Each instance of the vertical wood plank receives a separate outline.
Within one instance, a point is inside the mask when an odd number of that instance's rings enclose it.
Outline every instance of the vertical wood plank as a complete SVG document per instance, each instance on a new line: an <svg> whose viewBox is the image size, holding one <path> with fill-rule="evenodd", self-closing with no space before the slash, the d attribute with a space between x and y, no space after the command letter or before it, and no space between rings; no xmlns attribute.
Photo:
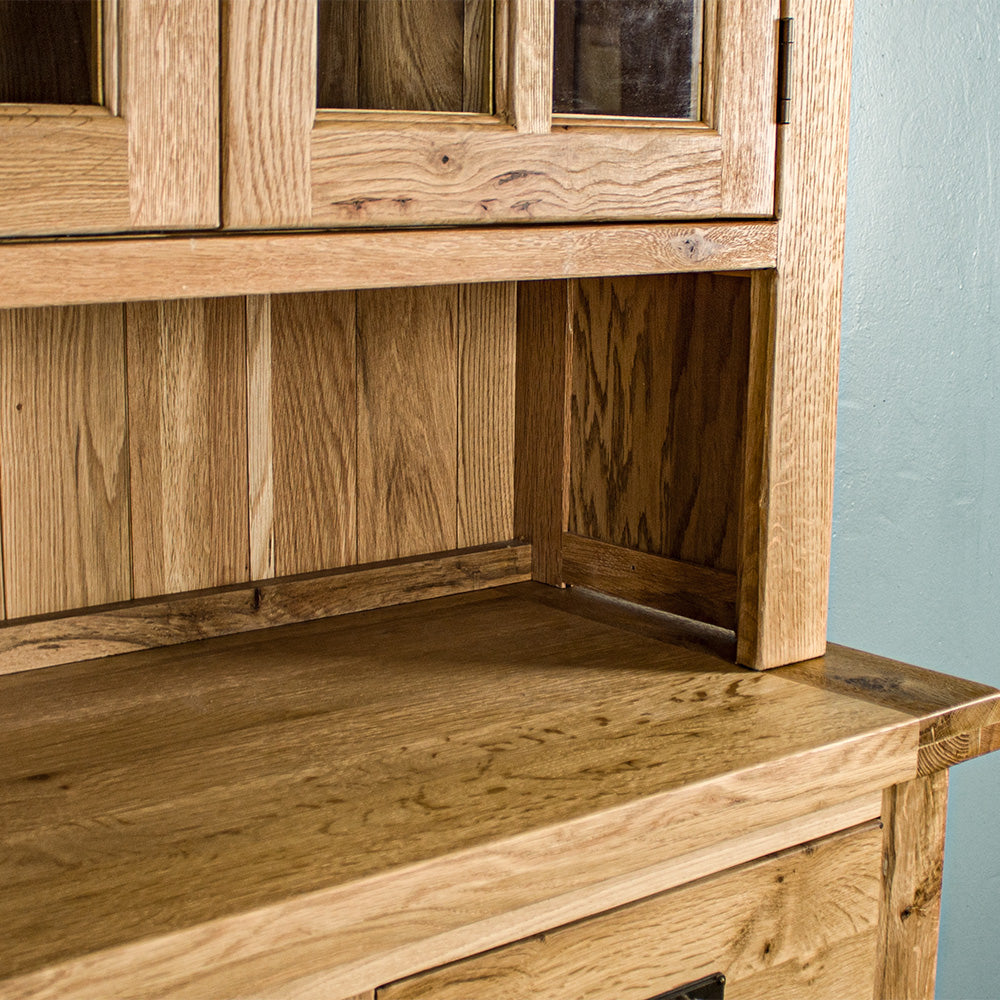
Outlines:
<svg viewBox="0 0 1000 1000"><path fill-rule="evenodd" d="M779 181L781 225L775 291L774 378L766 405L768 426L759 504L760 520L758 553L745 553L745 560L756 557L759 593L755 630L741 622L740 660L760 670L823 655L826 639L836 400L842 284L852 0L789 0L789 13L795 17L796 39L791 81L796 98L792 124L782 127Z"/></svg>
<svg viewBox="0 0 1000 1000"><path fill-rule="evenodd" d="M775 123L777 31L776 25L780 14L780 0L727 0L722 6L719 35L722 57L719 64L722 78L718 83L719 97L717 125L723 143L721 190L723 216L759 214L768 215L773 211L775 183L775 152L777 127Z"/></svg>
<svg viewBox="0 0 1000 1000"><path fill-rule="evenodd" d="M250 559L250 576L254 581L275 577L274 502L274 477L272 419L272 351L271 296L246 296L247 387L248 502Z"/></svg>
<svg viewBox="0 0 1000 1000"><path fill-rule="evenodd" d="M571 477L569 530L590 538L731 573L737 566L749 332L750 287L748 279L731 275L703 274L581 280L574 318L574 363Z"/></svg>
<svg viewBox="0 0 1000 1000"><path fill-rule="evenodd" d="M124 344L121 305L0 311L0 445L2 485L4 577L6 614L14 618L124 600L130 598Z"/></svg>
<svg viewBox="0 0 1000 1000"><path fill-rule="evenodd" d="M462 285L459 291L459 421L458 496L458 547L470 547L513 538L514 403L517 287L514 283Z"/></svg>
<svg viewBox="0 0 1000 1000"><path fill-rule="evenodd" d="M355 292L335 292L271 297L272 429L274 464L274 533L276 574L282 576L352 565L357 561L356 464L357 436Z"/></svg>
<svg viewBox="0 0 1000 1000"><path fill-rule="evenodd" d="M121 11L123 52L123 107L129 135L129 197L132 224L139 228L173 228L217 225L219 221L219 160L218 156L219 84L219 20L216 0L148 0L124 4Z"/></svg>
<svg viewBox="0 0 1000 1000"><path fill-rule="evenodd" d="M511 117L518 131L527 134L544 134L551 130L552 105L554 22L554 0L510 0L511 15L510 22L511 37L509 66L512 77L509 96Z"/></svg>
<svg viewBox="0 0 1000 1000"><path fill-rule="evenodd" d="M311 220L311 132L316 110L316 0L283 0L282 4L261 0L225 0L223 7L223 222L229 227L287 226L308 225Z"/></svg>
<svg viewBox="0 0 1000 1000"><path fill-rule="evenodd" d="M518 320L516 360L515 491L514 522L515 535L532 541L532 578L555 586L562 583L561 549L562 535L568 526L570 403L572 384L572 336L571 313L576 282L557 281L521 282L518 289Z"/></svg>
<svg viewBox="0 0 1000 1000"><path fill-rule="evenodd" d="M129 433L132 497L133 581L136 598L243 582L249 578L245 312L243 299L224 299L134 303L127 306Z"/></svg>
<svg viewBox="0 0 1000 1000"><path fill-rule="evenodd" d="M457 285L360 291L357 298L358 358L358 559L363 563L455 548L457 541Z"/></svg>
<svg viewBox="0 0 1000 1000"><path fill-rule="evenodd" d="M888 788L883 795L883 876L879 920L879 935L875 990L876 1000L934 1000L948 788L948 770L944 770Z"/></svg>
<svg viewBox="0 0 1000 1000"><path fill-rule="evenodd" d="M752 664L759 625L762 532L766 509L766 498L763 494L764 463L770 431L768 403L772 395L773 375L774 291L775 271L757 271L751 277L750 339L747 370L748 378L743 461L743 479L737 565L737 661Z"/></svg>
<svg viewBox="0 0 1000 1000"><path fill-rule="evenodd" d="M102 83L104 104L112 115L118 116L120 111L120 21L119 0L103 0L100 8L102 23L103 60L101 67L103 76Z"/></svg>

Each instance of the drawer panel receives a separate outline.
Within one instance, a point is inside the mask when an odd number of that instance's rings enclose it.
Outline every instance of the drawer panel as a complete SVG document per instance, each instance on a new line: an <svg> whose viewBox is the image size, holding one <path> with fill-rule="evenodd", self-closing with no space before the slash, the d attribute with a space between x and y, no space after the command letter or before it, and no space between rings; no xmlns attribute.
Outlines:
<svg viewBox="0 0 1000 1000"><path fill-rule="evenodd" d="M385 986L377 991L377 1000L625 1000L648 1000L715 973L726 975L725 1000L782 1000L801 997L860 999L872 995L881 864L881 832L875 823L729 870L627 906Z"/></svg>

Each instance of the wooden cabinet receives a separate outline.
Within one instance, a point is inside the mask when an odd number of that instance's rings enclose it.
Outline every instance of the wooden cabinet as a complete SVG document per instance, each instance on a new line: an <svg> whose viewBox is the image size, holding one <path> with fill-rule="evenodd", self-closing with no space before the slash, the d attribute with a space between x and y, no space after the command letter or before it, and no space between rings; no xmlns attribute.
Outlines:
<svg viewBox="0 0 1000 1000"><path fill-rule="evenodd" d="M492 8L493 87L488 89L487 113L427 111L336 110L317 108L317 21L315 0L225 4L224 35L227 75L224 103L224 222L229 227L314 226L389 226L770 216L774 203L777 0L709 1L703 5L704 51L700 109L687 121L553 113L554 0L503 0L478 6ZM346 56L370 76L394 71L403 80L446 71L426 53L448 43L441 29L422 32L405 22L407 3L343 0L323 25L326 32L345 31L374 65L365 62L352 47ZM391 104L389 87L371 84L372 104ZM415 97L417 106L435 103L427 88ZM366 8L381 18L365 29ZM463 4L431 3L428 10ZM349 103L343 87L333 98Z"/></svg>
<svg viewBox="0 0 1000 1000"><path fill-rule="evenodd" d="M45 34L63 26L58 17L59 6L93 9L95 42L89 54L100 85L93 88L90 104L56 104L38 100L0 104L0 236L30 236L215 227L218 223L218 15L214 0L105 0L101 3L39 4L30 7L55 8L55 12L24 27L25 37L4 38L5 51L0 57L0 76L5 82L17 68L11 46L39 38L59 52L60 36ZM17 10L30 5L6 2L1 6L6 28L11 29Z"/></svg>
<svg viewBox="0 0 1000 1000"><path fill-rule="evenodd" d="M685 120L636 114L633 103L598 104L592 70L573 72L581 106L568 105L556 53L570 5L574 38L597 38L585 4L559 0L316 2L123 0L100 8L120 32L121 105L7 115L47 156L59 131L85 119L79 140L118 128L118 154L85 147L118 178L112 216L105 181L54 155L34 198L4 200L12 234L116 232L111 238L0 241L0 851L1 1000L406 998L522 995L651 997L723 971L728 995L931 997L948 767L1000 745L1000 691L825 644L846 156L849 1L707 0L702 11L703 62ZM779 13L795 20L790 123L776 125ZM0 153L19 185L39 161L30 143ZM697 914L697 932L657 933L677 910ZM400 101L378 73L387 65L420 95ZM416 87L426 66L432 83L448 60L459 85ZM190 232L126 237L119 231L175 227ZM422 46L439 34L447 60Z"/></svg>

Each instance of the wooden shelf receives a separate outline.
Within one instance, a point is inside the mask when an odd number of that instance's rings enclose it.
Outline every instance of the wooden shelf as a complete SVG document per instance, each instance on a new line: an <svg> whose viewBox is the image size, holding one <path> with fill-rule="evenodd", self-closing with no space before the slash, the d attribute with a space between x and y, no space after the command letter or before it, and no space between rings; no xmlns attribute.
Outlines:
<svg viewBox="0 0 1000 1000"><path fill-rule="evenodd" d="M983 728L1000 722L996 692L976 684L952 699L941 683L933 704L870 694L860 677L894 668L885 661L837 650L828 677L822 663L758 674L731 665L730 635L584 594L523 584L321 621L0 677L0 729L4 890L0 897L0 998L231 997L343 996L702 876L879 815L881 789L916 775L922 721L932 714Z"/></svg>

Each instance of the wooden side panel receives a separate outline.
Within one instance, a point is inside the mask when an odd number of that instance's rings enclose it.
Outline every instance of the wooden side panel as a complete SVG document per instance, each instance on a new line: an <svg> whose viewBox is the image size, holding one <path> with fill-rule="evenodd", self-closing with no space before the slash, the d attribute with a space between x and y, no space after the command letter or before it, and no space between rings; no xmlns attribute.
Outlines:
<svg viewBox="0 0 1000 1000"><path fill-rule="evenodd" d="M562 584L561 545L568 518L570 403L572 371L572 330L570 320L572 283L563 281L525 282L519 285L516 366L515 473L514 529L517 537L532 540L533 578L552 585Z"/></svg>
<svg viewBox="0 0 1000 1000"><path fill-rule="evenodd" d="M355 338L355 296L352 291L271 297L272 422L274 470L274 538L276 575L282 576L352 565L357 559L356 473L357 421Z"/></svg>
<svg viewBox="0 0 1000 1000"><path fill-rule="evenodd" d="M498 1000L525 995L522 984L529 984L532 1000L606 1000L610 995L625 1000L644 1000L720 971L726 976L726 998L758 1000L763 997L866 997L870 995L879 881L879 833L871 827L847 836L840 836L712 876L655 897L379 989L378 1000Z"/></svg>
<svg viewBox="0 0 1000 1000"><path fill-rule="evenodd" d="M553 46L554 32L554 0L510 0L511 16L510 64L512 75L510 96L511 102L511 116L519 132L529 134L544 134L550 131L552 116Z"/></svg>
<svg viewBox="0 0 1000 1000"><path fill-rule="evenodd" d="M358 360L358 560L363 563L454 548L457 534L457 368L458 286L359 291L357 299Z"/></svg>
<svg viewBox="0 0 1000 1000"><path fill-rule="evenodd" d="M792 124L782 127L779 206L782 220L775 291L774 378L765 405L768 430L759 500L753 512L761 520L748 537L759 537L758 552L748 551L746 558L757 560L751 572L758 580L757 622L740 623L740 662L761 669L821 656L826 640L835 422L842 281L851 35L852 0L789 0L788 13L795 17L795 50L791 88L796 97Z"/></svg>
<svg viewBox="0 0 1000 1000"><path fill-rule="evenodd" d="M272 418L272 360L271 295L246 296L246 343L248 483L249 545L250 578L254 580L271 579L275 574L274 513L274 468Z"/></svg>
<svg viewBox="0 0 1000 1000"><path fill-rule="evenodd" d="M130 598L124 343L121 306L103 306L17 310L0 313L0 439L5 603L8 617L17 618Z"/></svg>
<svg viewBox="0 0 1000 1000"><path fill-rule="evenodd" d="M517 288L514 283L463 285L459 291L460 336L459 341L458 547L481 545L514 537L513 521L516 321Z"/></svg>
<svg viewBox="0 0 1000 1000"><path fill-rule="evenodd" d="M244 302L238 298L129 304L127 313L129 428L134 597L142 597L247 581L249 568L245 329Z"/></svg>
<svg viewBox="0 0 1000 1000"><path fill-rule="evenodd" d="M948 771L944 770L888 788L883 795L884 840L883 845L883 879L879 921L879 940L875 993L876 1000L934 1000L948 786Z"/></svg>
<svg viewBox="0 0 1000 1000"><path fill-rule="evenodd" d="M320 108L354 108L358 107L359 59L357 41L359 34L360 0L321 0L318 4L318 24L317 103Z"/></svg>
<svg viewBox="0 0 1000 1000"><path fill-rule="evenodd" d="M228 227L294 226L311 222L310 135L316 107L316 6L314 0L287 0L279 4L261 0L227 0L223 4L223 194L223 223Z"/></svg>
<svg viewBox="0 0 1000 1000"><path fill-rule="evenodd" d="M570 531L595 539L730 572L736 571L749 333L749 281L742 277L705 274L581 280L574 318L574 354Z"/></svg>
<svg viewBox="0 0 1000 1000"><path fill-rule="evenodd" d="M121 12L123 63L123 108L129 132L129 195L132 225L139 228L173 228L215 226L219 221L218 127L219 113L219 18L216 0L146 0L123 4Z"/></svg>

